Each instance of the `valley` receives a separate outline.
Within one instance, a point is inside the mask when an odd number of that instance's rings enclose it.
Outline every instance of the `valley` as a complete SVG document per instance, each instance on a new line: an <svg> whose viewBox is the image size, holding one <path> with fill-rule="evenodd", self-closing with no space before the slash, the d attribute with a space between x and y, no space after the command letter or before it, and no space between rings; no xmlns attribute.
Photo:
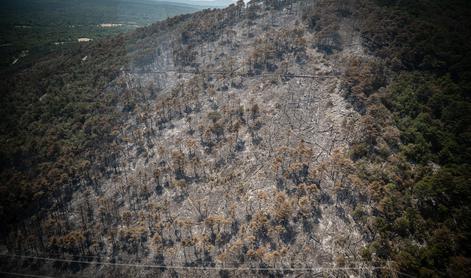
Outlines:
<svg viewBox="0 0 471 278"><path fill-rule="evenodd" d="M95 40L115 35L133 30L138 27L142 27L157 21L180 14L193 12L205 8L204 6L195 6L178 3L163 2L148 0L66 0L23 0L18 1L8 0L0 2L0 31L2 35L0 42L3 46L0 50L0 69L9 70L13 64L17 66L28 65L40 57L53 52L61 52L71 47L76 47L77 39L81 37L89 37ZM29 51L29 56L20 57L21 51ZM115 26L101 26L111 21Z"/></svg>

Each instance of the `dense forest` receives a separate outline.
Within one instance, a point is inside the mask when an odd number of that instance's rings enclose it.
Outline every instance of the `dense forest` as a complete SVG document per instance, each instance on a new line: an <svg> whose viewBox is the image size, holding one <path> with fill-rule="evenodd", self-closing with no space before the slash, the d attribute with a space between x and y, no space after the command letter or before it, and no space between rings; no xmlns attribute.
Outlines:
<svg viewBox="0 0 471 278"><path fill-rule="evenodd" d="M471 200L470 135L471 120L470 91L471 64L469 46L471 25L467 19L471 15L470 4L466 1L406 1L398 4L393 1L379 1L381 12L368 18L372 21L363 32L372 52L379 57L391 72L391 80L380 94L381 103L391 112L395 124L400 131L400 142L395 151L402 162L395 167L404 167L398 179L384 187L378 206L380 213L375 220L374 227L379 231L381 236L366 253L382 250L384 258L391 255L405 272L415 276L428 277L432 276L465 277L470 269L470 238L471 212L468 206ZM375 160L379 154L368 157Z"/></svg>
<svg viewBox="0 0 471 278"><path fill-rule="evenodd" d="M467 277L471 269L471 185L471 106L469 92L471 88L471 4L465 0L435 1L353 0L349 1L253 0L245 4L241 0L225 9L209 10L173 17L134 31L99 40L44 57L30 67L9 71L1 81L0 164L0 244L12 255L40 257L22 260L1 255L2 271L25 271L37 274L81 274L108 277L138 275L230 277L244 275L298 277L295 270L329 266L328 273L336 276ZM148 272L89 266L100 262L162 265ZM41 257L78 260L89 264L66 262L42 265ZM240 274L223 268L245 269Z"/></svg>

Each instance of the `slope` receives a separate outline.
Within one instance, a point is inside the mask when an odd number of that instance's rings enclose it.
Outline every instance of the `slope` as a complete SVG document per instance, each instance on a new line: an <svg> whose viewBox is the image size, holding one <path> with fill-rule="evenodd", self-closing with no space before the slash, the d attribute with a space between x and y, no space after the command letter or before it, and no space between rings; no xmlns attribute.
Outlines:
<svg viewBox="0 0 471 278"><path fill-rule="evenodd" d="M385 53L411 49L390 48L382 35L402 33L401 25L386 25L399 28L397 33L381 30L384 13L396 16L397 9L381 7L369 1L253 1L246 7L241 5L176 17L110 40L97 42L62 57L51 57L35 67L17 75L14 84L5 84L12 110L4 113L2 156L2 183L16 186L1 188L14 200L3 199L5 217L24 210L23 221L10 218L2 223L2 237L10 253L89 261L85 264L5 259L5 268L54 275L77 273L90 276L194 276L297 275L318 271L339 276L393 275L396 271L417 275L447 271L457 274L466 263L466 250L444 250L449 253L428 255L427 248L441 250L433 240L439 243L448 237L440 224L430 240L420 228L429 200L416 198L433 198L434 191L419 182L427 171L438 172L444 161L430 160L419 154L407 156L411 147L400 116L403 91L400 79L410 72L405 58L400 66ZM104 265L99 262L156 265L160 268L135 268ZM427 262L444 258L451 261L445 266ZM467 187L458 183L465 201ZM426 256L413 253L422 247ZM423 166L414 160L424 158Z"/></svg>

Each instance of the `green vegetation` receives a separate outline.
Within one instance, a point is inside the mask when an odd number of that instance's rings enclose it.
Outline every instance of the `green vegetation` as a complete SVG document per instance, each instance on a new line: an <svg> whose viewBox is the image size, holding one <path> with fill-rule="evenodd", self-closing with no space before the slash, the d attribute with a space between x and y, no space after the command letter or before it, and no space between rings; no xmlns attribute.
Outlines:
<svg viewBox="0 0 471 278"><path fill-rule="evenodd" d="M469 18L471 13L468 1L402 1L378 1L383 6L371 13L362 32L371 51L382 59L383 63L392 70L393 78L384 91L373 92L365 103L369 114L376 108L378 98L389 110L394 124L399 128L401 144L390 143L387 162L390 166L376 177L364 177L370 185L384 184L378 195L377 215L371 219L380 235L369 247L364 254L367 259L373 253L385 259L393 258L402 272L421 277L467 277L471 269L471 210L469 206L471 199L471 156L471 118L470 89L471 64L469 48L470 28ZM377 143L383 139L389 141L386 133L375 137L376 152L360 154L366 157L356 163L384 161Z"/></svg>
<svg viewBox="0 0 471 278"><path fill-rule="evenodd" d="M20 58L18 63L27 64L41 56L52 51L61 51L65 48L76 47L78 38L90 38L94 40L132 30L140 26L145 26L160 20L180 14L197 11L201 7L165 2L159 2L148 0L22 0L18 1L12 0L7 0L0 3L0 31L2 35L0 39L0 68L11 66L15 59ZM100 24L122 24L118 26L101 27ZM27 56L19 58L23 50L28 50Z"/></svg>
<svg viewBox="0 0 471 278"><path fill-rule="evenodd" d="M471 201L471 188L469 184L471 177L469 130L471 106L464 94L465 90L447 76L441 76L423 72L405 73L399 74L388 88L388 99L394 118L401 133L402 144L396 154L410 162L401 178L388 187L379 201L381 214L375 219L376 229L380 232L382 240L375 242L371 247L375 252L384 251L384 258L391 256L399 265L402 271L419 276L438 276L465 277L470 267L470 245L471 211L468 205Z"/></svg>

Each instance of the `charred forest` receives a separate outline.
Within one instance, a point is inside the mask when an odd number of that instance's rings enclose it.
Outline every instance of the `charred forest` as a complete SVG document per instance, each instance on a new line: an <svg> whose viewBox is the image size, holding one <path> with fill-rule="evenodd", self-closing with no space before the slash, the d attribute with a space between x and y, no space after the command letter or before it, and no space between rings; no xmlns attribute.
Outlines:
<svg viewBox="0 0 471 278"><path fill-rule="evenodd" d="M238 2L222 9L207 9L170 18L136 30L88 42L65 51L49 53L27 66L3 71L0 83L0 273L72 277L311 277L318 275L329 277L468 277L471 270L471 141L471 43L471 5L465 0L438 1L352 0L255 0Z"/></svg>

